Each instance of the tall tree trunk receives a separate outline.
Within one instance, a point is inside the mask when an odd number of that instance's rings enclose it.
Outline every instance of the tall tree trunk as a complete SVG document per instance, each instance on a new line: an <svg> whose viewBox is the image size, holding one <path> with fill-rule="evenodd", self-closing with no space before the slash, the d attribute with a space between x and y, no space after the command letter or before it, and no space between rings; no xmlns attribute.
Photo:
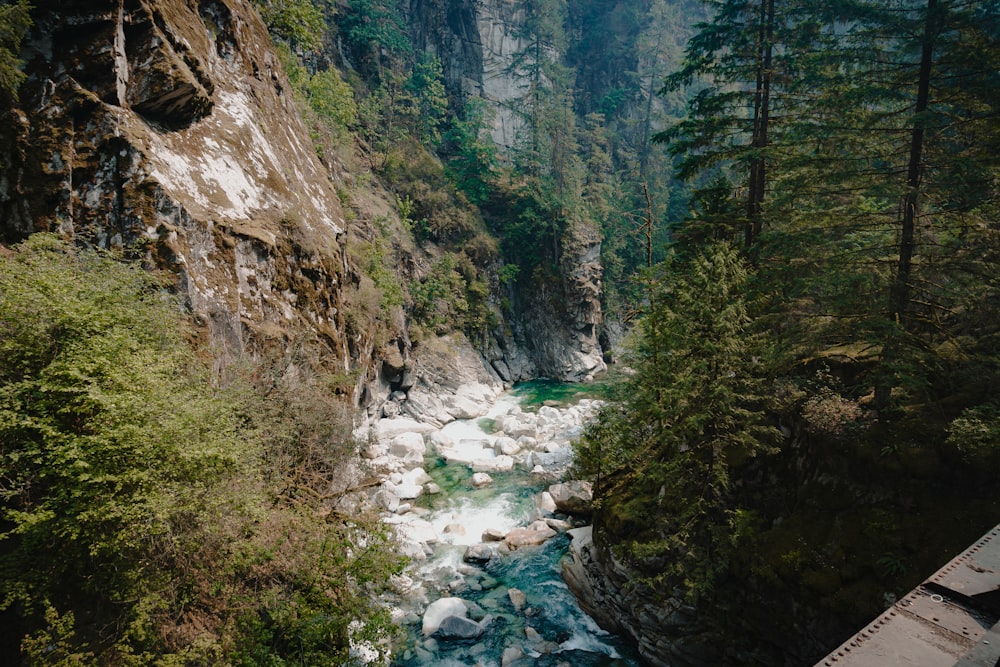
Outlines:
<svg viewBox="0 0 1000 667"><path fill-rule="evenodd" d="M747 217L744 242L746 248L750 248L762 231L762 210L766 187L766 161L764 152L768 144L768 134L773 45L774 0L761 0L758 42L756 89L754 99L754 124L751 145L754 152L751 158L748 188Z"/></svg>
<svg viewBox="0 0 1000 667"><path fill-rule="evenodd" d="M903 199L898 258L896 269L889 295L890 332L883 348L881 373L875 388L875 406L880 411L888 407L893 389L896 384L892 367L899 355L901 336L907 329L907 312L910 300L911 280L920 194L921 179L923 171L922 160L926 120L924 114L928 110L933 59L933 49L937 26L937 0L928 0L927 5L918 76L917 100L914 109L914 123L911 137L907 171L907 190Z"/></svg>

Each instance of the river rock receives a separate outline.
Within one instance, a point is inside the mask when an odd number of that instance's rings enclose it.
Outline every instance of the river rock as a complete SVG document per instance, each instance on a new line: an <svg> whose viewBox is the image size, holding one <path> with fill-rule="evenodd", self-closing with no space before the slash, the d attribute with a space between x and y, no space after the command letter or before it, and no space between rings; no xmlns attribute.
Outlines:
<svg viewBox="0 0 1000 667"><path fill-rule="evenodd" d="M575 480L550 486L548 491L559 510L566 513L587 516L593 512L592 502L593 498L592 486L590 482L582 480Z"/></svg>
<svg viewBox="0 0 1000 667"><path fill-rule="evenodd" d="M498 548L496 543L489 544L485 543L472 545L467 548L463 556L465 562L480 564L484 564L499 556Z"/></svg>
<svg viewBox="0 0 1000 667"><path fill-rule="evenodd" d="M538 465L544 468L549 469L568 467L572 460L573 452L571 447L564 447L552 452L533 452L531 456L531 461L533 465Z"/></svg>
<svg viewBox="0 0 1000 667"><path fill-rule="evenodd" d="M407 401L402 405L405 412L425 421L436 421L442 425L458 418L473 418L482 415L503 389L503 382L496 372L475 349L464 335L459 332L454 332L446 336L429 338L414 349L411 358L413 365L413 385L407 393Z"/></svg>
<svg viewBox="0 0 1000 667"><path fill-rule="evenodd" d="M546 517L544 520L548 526L559 533L566 532L573 528L572 524L567 521L550 517Z"/></svg>
<svg viewBox="0 0 1000 667"><path fill-rule="evenodd" d="M436 632L445 618L454 617L466 618L467 614L467 608L465 603L462 599L455 597L445 597L437 600L429 605L425 611L422 622L422 632L425 637L428 637Z"/></svg>
<svg viewBox="0 0 1000 667"><path fill-rule="evenodd" d="M519 647L512 646L504 649L501 658L501 667L508 667L517 661L527 657L523 649Z"/></svg>
<svg viewBox="0 0 1000 667"><path fill-rule="evenodd" d="M422 464L426 450L426 446L422 435L415 432L406 432L395 436L390 442L390 447L389 451L390 455L395 457L405 464Z"/></svg>
<svg viewBox="0 0 1000 667"><path fill-rule="evenodd" d="M470 464L474 472L510 472L514 467L515 462L512 456L501 455L493 458L484 458L475 460Z"/></svg>
<svg viewBox="0 0 1000 667"><path fill-rule="evenodd" d="M494 449L497 454L512 456L520 452L522 448L513 438L506 436L502 436L497 438L494 444Z"/></svg>
<svg viewBox="0 0 1000 667"><path fill-rule="evenodd" d="M510 588L508 591L508 596L515 610L522 611L526 605L526 596L523 591L516 588Z"/></svg>
<svg viewBox="0 0 1000 667"><path fill-rule="evenodd" d="M504 539L504 543L512 550L528 546L535 546L543 543L558 534L542 521L537 521L525 528L515 528L508 532Z"/></svg>
<svg viewBox="0 0 1000 667"><path fill-rule="evenodd" d="M419 498L424 492L423 486L414 484L401 483L394 488L393 493L401 500L413 500Z"/></svg>
<svg viewBox="0 0 1000 667"><path fill-rule="evenodd" d="M427 437L434 450L440 453L442 449L446 449L454 447L455 443L452 437L442 431L434 431Z"/></svg>
<svg viewBox="0 0 1000 667"><path fill-rule="evenodd" d="M516 443L521 449L532 450L538 449L538 439L535 437L523 435L516 439Z"/></svg>
<svg viewBox="0 0 1000 667"><path fill-rule="evenodd" d="M464 536L466 533L466 529L462 524L456 523L450 523L444 527L442 532L448 534L453 535Z"/></svg>
<svg viewBox="0 0 1000 667"><path fill-rule="evenodd" d="M436 429L433 425L420 422L410 418L402 417L391 419L380 419L374 426L374 435L377 440L382 441L391 440L397 436L406 433L416 433L423 434L430 433Z"/></svg>
<svg viewBox="0 0 1000 667"><path fill-rule="evenodd" d="M477 472L472 475L471 481L472 487L480 488L492 484L494 480L491 476L483 472Z"/></svg>
<svg viewBox="0 0 1000 667"><path fill-rule="evenodd" d="M507 533L497 528L487 528L482 534L481 538L484 543L493 542L502 542Z"/></svg>
<svg viewBox="0 0 1000 667"><path fill-rule="evenodd" d="M433 495L438 494L442 492L441 487L437 484L433 482L430 482L424 485L425 494Z"/></svg>
<svg viewBox="0 0 1000 667"><path fill-rule="evenodd" d="M444 617L434 635L439 638L449 640L462 640L475 639L481 636L484 632L484 628L479 624L463 616L457 616L453 615Z"/></svg>
<svg viewBox="0 0 1000 667"><path fill-rule="evenodd" d="M395 512L400 504L398 496L389 489L382 488L375 492L372 499L376 506L390 512Z"/></svg>
<svg viewBox="0 0 1000 667"><path fill-rule="evenodd" d="M433 481L423 468L419 467L411 470L403 474L401 483L408 484L423 486Z"/></svg>
<svg viewBox="0 0 1000 667"><path fill-rule="evenodd" d="M543 491L535 496L534 501L537 515L541 518L555 513L557 509L557 506L551 494L547 491Z"/></svg>
<svg viewBox="0 0 1000 667"><path fill-rule="evenodd" d="M386 443L373 443L368 445L361 450L361 454L363 458L371 460L386 456L389 452L389 445Z"/></svg>
<svg viewBox="0 0 1000 667"><path fill-rule="evenodd" d="M387 523L394 524L398 535L405 542L409 542L426 544L439 542L439 537L436 530L430 522L416 517L406 516L408 517L390 517L383 520Z"/></svg>

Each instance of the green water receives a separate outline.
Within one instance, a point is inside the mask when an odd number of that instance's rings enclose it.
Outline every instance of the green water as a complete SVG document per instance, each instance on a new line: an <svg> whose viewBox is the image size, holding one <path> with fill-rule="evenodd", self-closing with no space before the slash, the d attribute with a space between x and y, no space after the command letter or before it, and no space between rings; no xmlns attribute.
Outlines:
<svg viewBox="0 0 1000 667"><path fill-rule="evenodd" d="M557 407L566 407L583 398L606 399L610 386L610 378L603 377L587 383L568 383L545 379L538 379L516 384L510 393L519 398L521 407L527 411L535 411L543 405L549 405Z"/></svg>
<svg viewBox="0 0 1000 667"><path fill-rule="evenodd" d="M562 580L560 563L568 551L569 537L561 535L538 547L523 548L465 573L466 588L456 595L480 607L476 621L487 613L494 618L481 638L471 641L429 641L421 636L419 623L409 627L408 638L394 648L394 667L407 667L480 665L484 667L498 667L504 648L515 646L530 649L525 629L537 631L545 640L559 645L557 651L540 655L532 654L514 662L510 667L555 667L568 664L577 667L637 666L641 664L633 646L620 638L604 632L578 607L575 599ZM425 470L442 489L442 493L420 498L418 504L434 513L455 512L470 525L483 518L484 507L493 519L512 518L522 525L529 523L535 495L548 486L520 469L507 473L490 473L495 482L483 488L472 487L470 467L431 456L425 462ZM540 380L519 384L511 393L520 400L521 409L530 410L547 404L567 407L581 398L600 398L604 389L598 384L570 384ZM514 609L507 591L514 587L525 593L528 605L521 611ZM458 560L466 547L440 544L438 553L451 553ZM453 594L431 585L428 591L430 601ZM491 420L482 419L477 423L486 433L492 430Z"/></svg>

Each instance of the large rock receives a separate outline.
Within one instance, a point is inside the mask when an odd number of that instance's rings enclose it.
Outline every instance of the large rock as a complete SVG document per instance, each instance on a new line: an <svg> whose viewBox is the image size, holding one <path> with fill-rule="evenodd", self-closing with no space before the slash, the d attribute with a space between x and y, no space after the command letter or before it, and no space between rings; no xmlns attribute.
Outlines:
<svg viewBox="0 0 1000 667"><path fill-rule="evenodd" d="M443 425L456 419L468 419L481 416L504 388L503 382L494 370L472 346L463 334L455 332L442 337L428 339L415 348L411 357L413 384L407 393L407 400L403 406L405 412L423 421L433 420Z"/></svg>
<svg viewBox="0 0 1000 667"><path fill-rule="evenodd" d="M557 532L551 528L543 521L537 521L526 527L513 529L507 533L504 539L504 543L512 550L529 546L537 546L557 535Z"/></svg>
<svg viewBox="0 0 1000 667"><path fill-rule="evenodd" d="M389 454L398 459L405 464L422 464L424 460L424 456L426 452L426 446L422 435L418 433L408 432L399 434L392 439L390 443Z"/></svg>
<svg viewBox="0 0 1000 667"><path fill-rule="evenodd" d="M475 545L470 545L466 550L463 556L465 562L477 564L485 564L498 557L499 553L497 543L483 543Z"/></svg>
<svg viewBox="0 0 1000 667"><path fill-rule="evenodd" d="M515 461L511 456L501 455L490 458L476 459L470 464L473 471L478 472L510 472L514 467Z"/></svg>
<svg viewBox="0 0 1000 667"><path fill-rule="evenodd" d="M436 632L445 618L452 617L466 618L468 612L465 601L459 598L451 597L446 597L435 601L429 605L424 613L422 624L422 632L424 636L430 636Z"/></svg>
<svg viewBox="0 0 1000 667"><path fill-rule="evenodd" d="M556 506L559 510L568 514L587 516L593 512L593 498L592 483L581 480L575 480L550 486L548 492Z"/></svg>
<svg viewBox="0 0 1000 667"><path fill-rule="evenodd" d="M462 616L448 616L442 620L434 635L442 639L451 640L464 640L475 639L481 636L484 632L484 628L479 624L469 619Z"/></svg>

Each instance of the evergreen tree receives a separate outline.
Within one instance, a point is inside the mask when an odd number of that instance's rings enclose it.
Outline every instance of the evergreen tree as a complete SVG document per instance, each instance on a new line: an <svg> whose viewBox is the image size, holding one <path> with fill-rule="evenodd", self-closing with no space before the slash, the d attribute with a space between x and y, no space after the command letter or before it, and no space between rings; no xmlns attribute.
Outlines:
<svg viewBox="0 0 1000 667"><path fill-rule="evenodd" d="M627 363L636 373L625 385L622 401L605 410L578 446L579 472L596 477L595 499L602 509L598 516L602 526L622 547L622 553L659 585L683 587L694 597L709 590L714 579L725 571L728 557L736 541L736 508L731 490L732 471L755 456L771 451L779 436L766 422L761 395L760 338L752 333L747 306L741 296L751 275L738 252L726 244L713 244L685 259L674 255L649 277L650 303Z"/></svg>
<svg viewBox="0 0 1000 667"><path fill-rule="evenodd" d="M30 4L25 0L18 0L14 2L4 1L0 6L0 90L6 91L16 97L17 90L25 75L20 71L21 63L18 58L21 42L31 23L29 12Z"/></svg>
<svg viewBox="0 0 1000 667"><path fill-rule="evenodd" d="M679 175L686 180L694 180L718 169L729 170L733 175L743 207L741 215L729 222L731 238L741 237L745 248L750 249L760 237L768 214L766 209L771 169L776 165L785 142L784 129L788 119L795 115L799 99L789 93L794 81L801 78L802 58L811 49L814 19L808 4L790 0L755 0L749 3L735 0L713 3L715 12L710 21L698 25L698 33L689 40L681 69L667 78L663 93L672 93L689 86L701 87L690 100L686 118L655 137L657 141L668 142L671 153L680 157Z"/></svg>

